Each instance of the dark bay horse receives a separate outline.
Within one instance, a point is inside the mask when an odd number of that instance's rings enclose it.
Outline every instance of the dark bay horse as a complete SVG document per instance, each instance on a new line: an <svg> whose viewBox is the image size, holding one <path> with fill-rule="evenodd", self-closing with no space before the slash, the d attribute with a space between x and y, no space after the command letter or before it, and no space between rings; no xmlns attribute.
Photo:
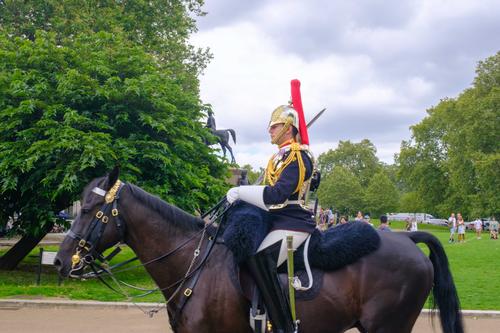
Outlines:
<svg viewBox="0 0 500 333"><path fill-rule="evenodd" d="M439 309L443 331L447 333L462 333L463 329L457 294L443 248L434 236L423 232L405 233L380 233L381 245L379 249L348 266L335 271L325 273L322 288L317 297L311 300L297 302L297 316L300 320L299 331L305 333L343 332L355 326L360 332L395 333L410 332L429 294L433 289L434 301ZM193 259L193 253L199 245L204 225L203 221L169 204L131 184L126 184L121 187L118 198L105 196L115 210L112 215L107 208L109 221L96 244L95 249L100 252L110 247L121 239L134 251L143 263L150 262L146 268L168 301L169 318L174 313L182 294L174 294L175 287L184 277ZM232 281L232 253L222 244L215 244L200 275L199 281L182 311L177 317L173 328L175 332L215 332L219 333L252 332L248 322L249 303ZM104 194L115 192L119 172L115 169L109 176L94 179L85 189L82 196L82 207L58 253L55 262L61 275L67 277L72 269L72 261L81 238L88 234L97 234L88 230L105 203ZM430 248L430 258L426 257L414 244L422 242ZM87 250L83 249L79 256L84 256ZM163 260L153 260L163 255Z"/></svg>

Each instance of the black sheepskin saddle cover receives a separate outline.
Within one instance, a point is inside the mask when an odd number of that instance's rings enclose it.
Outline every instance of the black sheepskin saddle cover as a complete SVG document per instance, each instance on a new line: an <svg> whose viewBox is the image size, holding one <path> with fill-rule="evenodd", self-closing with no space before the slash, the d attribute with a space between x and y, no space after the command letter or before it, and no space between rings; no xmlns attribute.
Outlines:
<svg viewBox="0 0 500 333"><path fill-rule="evenodd" d="M378 249L380 245L380 236L372 226L362 222L350 222L346 224L339 225L324 232L317 230L312 234L309 246L309 261L312 267L326 271L330 271L338 269L355 262L360 258ZM269 231L269 221L270 217L267 212L249 204L239 201L227 214L222 235L225 244L232 252L237 263L242 263L254 254ZM303 244L295 253L295 269L300 270L304 269Z"/></svg>

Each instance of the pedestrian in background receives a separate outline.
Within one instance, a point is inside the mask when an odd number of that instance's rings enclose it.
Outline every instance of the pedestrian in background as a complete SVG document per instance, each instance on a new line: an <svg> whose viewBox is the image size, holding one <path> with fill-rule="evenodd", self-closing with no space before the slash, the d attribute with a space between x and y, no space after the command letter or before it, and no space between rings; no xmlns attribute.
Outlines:
<svg viewBox="0 0 500 333"><path fill-rule="evenodd" d="M448 225L450 229L450 234L449 243L453 243L455 241L454 238L455 232L456 234L457 222L455 216L455 215L452 211L451 215L448 220Z"/></svg>
<svg viewBox="0 0 500 333"><path fill-rule="evenodd" d="M495 220L495 217L492 217L489 227L490 233L490 238L493 239L498 239L498 234L499 222Z"/></svg>
<svg viewBox="0 0 500 333"><path fill-rule="evenodd" d="M457 220L458 238L458 243L462 243L465 242L465 223L461 214L462 213L457 213Z"/></svg>
<svg viewBox="0 0 500 333"><path fill-rule="evenodd" d="M415 218L411 218L411 224L410 231L418 231L418 229L417 222Z"/></svg>
<svg viewBox="0 0 500 333"><path fill-rule="evenodd" d="M364 222L363 215L361 211L358 211L356 217L355 216L355 221Z"/></svg>
<svg viewBox="0 0 500 333"><path fill-rule="evenodd" d="M411 221L409 217L405 218L405 229L406 231L410 231L411 227Z"/></svg>
<svg viewBox="0 0 500 333"><path fill-rule="evenodd" d="M381 216L380 217L380 223L381 221L379 228L378 228L379 230L384 232L388 232L392 231L389 226L388 224L388 220L387 216L383 215Z"/></svg>
<svg viewBox="0 0 500 333"><path fill-rule="evenodd" d="M332 208L330 208L326 210L327 222L327 228L328 228L334 225L335 221L333 211L332 213Z"/></svg>
<svg viewBox="0 0 500 333"><path fill-rule="evenodd" d="M474 222L475 232L476 230L476 235L477 239L481 239L481 234L483 226L483 224L480 218L477 218Z"/></svg>

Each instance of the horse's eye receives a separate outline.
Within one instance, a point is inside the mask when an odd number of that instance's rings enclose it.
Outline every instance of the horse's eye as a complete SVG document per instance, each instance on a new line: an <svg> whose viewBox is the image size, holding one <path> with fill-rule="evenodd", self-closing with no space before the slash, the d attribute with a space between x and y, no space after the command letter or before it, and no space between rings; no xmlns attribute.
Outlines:
<svg viewBox="0 0 500 333"><path fill-rule="evenodd" d="M82 208L81 210L82 214L87 214L90 210L87 208Z"/></svg>

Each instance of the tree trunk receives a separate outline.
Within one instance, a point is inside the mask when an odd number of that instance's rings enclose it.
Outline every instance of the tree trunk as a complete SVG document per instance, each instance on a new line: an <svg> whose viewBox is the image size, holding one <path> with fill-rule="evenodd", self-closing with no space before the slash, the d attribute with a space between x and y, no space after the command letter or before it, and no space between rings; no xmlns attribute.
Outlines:
<svg viewBox="0 0 500 333"><path fill-rule="evenodd" d="M44 230L47 230L37 236L27 235L23 236L17 243L0 258L0 269L5 270L11 270L15 269L20 262L30 253L32 249L36 247L40 241L44 238L47 233L51 230L52 226Z"/></svg>

